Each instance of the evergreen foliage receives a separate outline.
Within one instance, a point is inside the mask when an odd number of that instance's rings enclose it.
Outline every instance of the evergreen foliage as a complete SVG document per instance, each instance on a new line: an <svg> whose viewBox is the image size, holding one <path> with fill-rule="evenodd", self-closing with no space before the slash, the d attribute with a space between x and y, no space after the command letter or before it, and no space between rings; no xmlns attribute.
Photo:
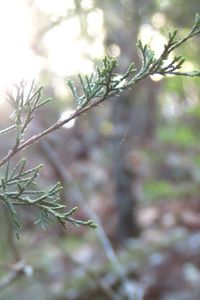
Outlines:
<svg viewBox="0 0 200 300"><path fill-rule="evenodd" d="M15 141L13 147L9 150L7 154L0 162L0 167L4 166L4 171L0 183L0 199L3 205L7 208L13 225L16 231L17 235L21 227L16 208L21 206L25 207L32 206L37 208L38 212L36 223L43 225L54 216L65 228L68 221L78 226L85 225L94 228L97 226L92 220L86 221L78 220L72 216L76 209L76 207L66 212L66 206L60 203L59 191L62 189L61 183L57 183L48 190L41 190L35 180L38 177L41 165L28 170L25 169L26 163L25 159L20 160L12 170L10 161L14 155L32 144L48 134L58 129L63 125L101 103L105 100L121 93L125 90L130 88L139 81L151 75L157 74L165 76L170 75L196 77L200 77L200 71L185 72L181 70L185 60L182 56L176 56L170 61L170 54L191 38L200 33L200 17L197 13L194 24L188 33L181 39L177 38L178 31L176 30L168 35L168 40L160 56L156 58L154 53L147 45L143 45L140 40L137 45L142 57L142 64L140 70L134 69L134 64L130 64L126 72L120 75L115 73L118 65L117 59L105 57L102 62L102 66L96 67L96 73L89 76L78 75L82 91L82 95L78 95L77 88L72 80L67 82L72 92L75 101L76 107L72 114L67 118L63 120L59 120L54 124L42 132L24 141L24 134L34 117L37 110L48 103L50 99L42 100L42 93L43 87L35 88L35 84L33 81L30 86L23 81L12 93L7 95L7 100L13 110L11 117L12 124L7 128L1 130L0 134L7 134L11 131L15 131Z"/></svg>

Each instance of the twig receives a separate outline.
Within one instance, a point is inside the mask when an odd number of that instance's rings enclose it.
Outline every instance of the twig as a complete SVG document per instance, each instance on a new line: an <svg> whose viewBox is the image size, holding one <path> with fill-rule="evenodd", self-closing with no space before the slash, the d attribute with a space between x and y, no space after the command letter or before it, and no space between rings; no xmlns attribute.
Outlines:
<svg viewBox="0 0 200 300"><path fill-rule="evenodd" d="M59 120L51 126L48 129L44 130L38 134L33 135L33 136L19 146L15 147L14 147L8 151L8 153L0 162L0 167L4 165L7 162L15 155L22 150L38 141L39 140L43 137L57 130L65 124L83 114L95 106L96 106L106 99L101 99L100 101L92 103L91 105L79 110L76 109L69 117L61 121L62 120Z"/></svg>
<svg viewBox="0 0 200 300"><path fill-rule="evenodd" d="M128 300L135 300L134 295L129 293L129 280L126 275L122 267L112 246L104 230L100 219L96 213L90 208L81 191L79 186L60 160L55 152L50 145L47 140L41 140L40 147L42 148L49 160L56 170L63 182L70 182L70 187L71 193L74 197L78 204L85 212L89 218L93 219L94 222L98 224L98 226L95 231L100 241L108 259L121 280L123 288Z"/></svg>
<svg viewBox="0 0 200 300"><path fill-rule="evenodd" d="M94 107L98 105L107 99L112 97L117 94L119 94L125 90L132 87L133 85L151 75L160 74L164 76L171 75L195 77L200 77L200 71L184 72L179 72L179 70L182 66L185 60L182 56L176 56L166 67L164 64L172 51L194 36L200 33L200 17L197 13L194 24L191 29L182 39L178 40L176 39L177 31L176 29L173 33L169 33L168 41L166 45L164 45L164 49L159 58L157 60L154 53L147 45L143 45L141 41L138 42L138 47L142 55L142 66L138 71L134 68L134 64L130 64L127 71L121 76L116 76L114 70L119 63L116 59L105 57L103 60L103 68L97 67L97 75L96 79L92 73L90 77L86 76L84 78L79 74L80 85L82 86L83 93L82 97L78 95L74 83L68 79L68 84L72 92L78 106L69 117L63 120L59 120L54 124L45 130L33 136L26 141L20 144L20 140L18 139L13 147L9 150L7 154L0 162L0 167L12 158L16 154L20 151L31 145L45 136L58 129L70 121L83 114ZM41 87L36 91L34 96L38 95L37 102L40 104L32 106L28 118L28 122L22 127L23 132L33 116L33 110L46 103L46 101L39 103L42 87ZM19 96L20 109L15 111L19 114L19 119L21 119L21 109L23 109L24 99L21 100L20 97L25 95L23 89L25 87L22 83ZM13 98L8 99L15 108L16 103ZM29 100L29 98L25 103L26 106Z"/></svg>
<svg viewBox="0 0 200 300"><path fill-rule="evenodd" d="M1 279L0 284L0 292L2 292L5 288L9 286L15 281L20 278L24 275L30 276L31 274L32 276L32 268L28 265L22 260L21 260L12 266L12 270L6 275Z"/></svg>
<svg viewBox="0 0 200 300"><path fill-rule="evenodd" d="M98 276L96 272L95 272L85 264L82 263L76 260L68 253L67 257L71 260L71 262L75 264L79 267L81 267L88 276L92 280L96 283L96 286L100 288L102 291L109 299L114 300L122 300L120 296L116 294L108 284Z"/></svg>

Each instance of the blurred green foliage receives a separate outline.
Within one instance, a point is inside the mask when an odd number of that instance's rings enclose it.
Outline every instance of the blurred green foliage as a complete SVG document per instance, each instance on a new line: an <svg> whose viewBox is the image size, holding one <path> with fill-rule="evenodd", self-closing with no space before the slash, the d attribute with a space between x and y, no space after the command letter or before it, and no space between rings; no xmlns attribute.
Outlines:
<svg viewBox="0 0 200 300"><path fill-rule="evenodd" d="M159 127L157 131L157 136L158 140L162 143L170 144L179 146L188 147L195 147L199 142L199 137L195 135L195 134L190 127L186 125L175 124L174 123L172 127L171 124L167 127Z"/></svg>
<svg viewBox="0 0 200 300"><path fill-rule="evenodd" d="M163 180L157 180L159 181L154 181L148 182L144 184L144 194L146 199L148 199L148 201L157 200L163 200L167 198L173 197L175 193L175 187L171 184Z"/></svg>

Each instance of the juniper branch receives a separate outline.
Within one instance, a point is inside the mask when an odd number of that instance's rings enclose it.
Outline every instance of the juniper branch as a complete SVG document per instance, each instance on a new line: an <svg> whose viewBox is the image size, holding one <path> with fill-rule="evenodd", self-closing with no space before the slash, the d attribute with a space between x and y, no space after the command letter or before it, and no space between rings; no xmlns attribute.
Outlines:
<svg viewBox="0 0 200 300"><path fill-rule="evenodd" d="M90 220L85 221L74 218L73 215L76 211L78 207L75 207L70 210L66 212L66 206L61 204L60 205L60 200L59 193L62 189L62 186L60 182L57 182L54 186L47 190L39 190L35 180L38 176L42 165L37 166L25 172L25 167L26 161L23 159L18 162L14 170L10 170L10 166L8 162L5 169L4 175L1 179L0 186L0 199L4 204L7 208L11 218L17 237L22 224L18 221L16 207L19 206L23 207L31 206L37 208L39 214L37 220L34 222L43 226L44 227L46 223L50 221L52 217L56 218L65 228L67 226L67 222L70 222L76 226L83 225L95 228L96 224Z"/></svg>
<svg viewBox="0 0 200 300"><path fill-rule="evenodd" d="M16 139L14 144L5 157L0 162L0 167L9 162L12 157L22 150L31 145L45 136L55 131L70 121L82 115L89 110L98 105L107 99L120 94L124 91L133 87L133 85L151 75L159 74L165 76L170 75L196 77L200 77L200 71L193 71L189 72L181 71L185 58L181 56L176 56L169 62L169 56L172 52L196 35L200 33L200 15L197 14L193 26L183 38L177 39L177 30L168 34L168 40L160 56L156 58L154 53L147 45L143 45L140 40L137 45L142 57L142 64L139 70L135 69L133 62L123 74L116 74L116 69L118 62L116 59L105 57L102 62L102 66L97 66L96 73L89 76L78 75L83 94L78 94L78 90L74 83L69 80L68 84L75 100L76 107L70 116L63 120L60 119L47 129L39 133L24 141L24 134L30 123L34 117L36 110L51 100L49 99L41 100L42 96L43 87L35 88L35 84L33 81L28 89L27 83L23 82L16 88L15 94L8 94L7 100L13 108L14 111L11 117L14 124L5 129L1 130L0 134L6 134L12 130L16 130ZM92 227L94 224L90 221L82 221L74 219L70 214L75 211L67 212L60 212L64 207L59 204L59 199L56 195L59 191L54 186L54 201L50 196L49 192L38 192L28 189L31 184L34 184L34 179L37 177L40 166L26 172L24 170L25 163L20 162L14 170L12 176L9 175L9 164L7 164L5 174L0 183L0 198L8 208L15 226L19 229L20 225L17 219L17 214L15 208L16 205L35 205L41 210L41 222L50 215L55 217L65 226L65 222L69 221L76 225L88 225ZM15 191L8 190L8 186L15 186ZM29 174L29 177L22 177ZM33 195L38 197L32 198Z"/></svg>
<svg viewBox="0 0 200 300"><path fill-rule="evenodd" d="M121 93L125 90L132 87L136 83L151 75L159 74L164 76L169 75L196 77L200 77L200 71L183 72L179 71L185 60L182 56L177 56L165 66L164 64L169 57L170 53L196 35L200 33L200 15L197 13L194 24L187 34L183 38L179 40L176 38L177 34L177 30L169 34L167 43L164 47L163 51L158 59L155 58L155 54L147 45L143 45L140 40L137 45L142 55L143 60L140 70L134 69L134 64L131 64L126 72L122 75L116 75L114 71L118 65L118 60L108 57L104 57L102 67L96 67L96 74L91 74L91 76L85 76L85 79L79 74L80 85L82 86L83 94L79 96L77 92L77 89L73 82L69 80L68 84L71 89L77 105L76 109L72 113L69 117L63 120L59 120L47 129L25 141L18 145L18 142L0 162L0 167L3 165L17 153L23 149L31 145L43 137L58 129L73 119L78 117L107 99ZM23 133L33 117L34 110L45 104L49 99L44 100L39 103L42 92L42 86L33 94L34 95L25 101L25 108L28 108L28 113L26 119L21 127L21 132ZM15 101L12 96L8 100L15 109L17 104L20 108L19 111L21 114L24 94L20 89ZM18 119L22 116L19 114ZM30 99L31 105L28 103ZM31 88L32 91L33 86Z"/></svg>

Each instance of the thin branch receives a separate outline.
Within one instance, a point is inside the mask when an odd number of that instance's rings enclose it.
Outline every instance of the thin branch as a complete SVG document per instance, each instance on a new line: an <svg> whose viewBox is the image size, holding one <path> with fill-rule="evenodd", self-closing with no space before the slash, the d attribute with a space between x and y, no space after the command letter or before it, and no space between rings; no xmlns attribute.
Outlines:
<svg viewBox="0 0 200 300"><path fill-rule="evenodd" d="M92 103L86 107L79 109L78 108L73 111L71 115L67 118L62 120L59 120L51 126L45 130L44 130L38 134L33 135L33 136L26 141L20 145L16 147L13 147L13 149L9 150L7 155L0 161L0 167L4 165L7 162L14 156L19 152L27 147L28 147L36 142L45 136L57 130L70 121L82 115L89 110L96 106L97 106L108 98L109 97L104 97L97 101ZM117 93L116 91L112 96Z"/></svg>
<svg viewBox="0 0 200 300"><path fill-rule="evenodd" d="M113 268L117 273L122 283L123 288L128 300L135 300L134 295L130 295L128 285L129 287L129 280L126 275L108 238L104 230L100 219L96 213L91 209L83 195L79 186L76 182L72 175L66 169L56 153L50 145L47 140L41 140L40 146L43 150L53 165L60 177L61 181L70 183L70 191L78 205L79 205L86 214L88 218L91 218L94 222L98 224L98 226L95 231L104 250L107 257L111 264Z"/></svg>
<svg viewBox="0 0 200 300"><path fill-rule="evenodd" d="M68 252L67 257L71 262L77 266L82 268L83 269L85 274L93 281L95 282L96 286L100 288L100 289L105 295L108 299L113 300L124 300L119 295L112 290L112 287L107 284L100 276L90 268L89 268L87 264L75 260Z"/></svg>
<svg viewBox="0 0 200 300"><path fill-rule="evenodd" d="M73 95L77 106L70 116L63 120L60 119L47 129L31 137L24 141L24 133L30 123L35 116L34 114L37 109L49 102L49 99L41 100L43 87L39 87L38 89L34 90L34 80L29 87L24 80L17 88L15 96L9 94L7 100L14 110L12 117L15 124L0 132L5 134L14 128L16 131L16 137L14 145L0 162L0 167L9 162L12 157L27 147L33 144L70 121L82 115L89 110L98 105L107 99L120 94L124 91L132 87L133 85L151 75L158 74L165 76L170 75L196 77L200 77L200 71L184 72L180 70L185 60L182 56L175 56L168 64L167 61L170 53L192 37L200 33L200 17L197 13L194 24L189 32L180 40L176 39L177 30L169 34L168 41L164 47L163 51L158 59L155 58L155 54L147 45L143 45L141 41L138 42L138 47L142 55L142 64L139 70L134 69L133 64L130 65L125 73L121 75L117 75L114 71L118 64L117 60L113 58L105 57L102 62L102 66L96 68L96 74L91 74L91 76L85 76L79 75L79 79L82 90L82 95L78 95L76 87L72 81L68 81L68 85L71 89ZM60 212L64 207L59 204L59 196L52 200L52 195L48 192L34 199L32 192L29 188L30 183L35 184L34 180L38 175L38 170L36 166L29 180L28 176L25 180L19 176L12 183L13 187L16 187L16 193L8 189L11 184L7 179L9 164L7 166L5 177L1 177L1 189L0 198L8 209L17 233L21 226L17 219L17 213L13 205L35 205L40 210L41 215L37 221L42 223L47 219L49 215L54 216L65 227L67 220L77 226L81 224L94 228L96 225L91 220L83 221L74 219L71 215L75 209L68 212ZM30 190L30 193L26 198L25 195ZM60 191L57 188L56 193ZM53 195L55 196L55 190Z"/></svg>
<svg viewBox="0 0 200 300"><path fill-rule="evenodd" d="M155 60L154 53L147 45L143 45L141 41L138 42L138 48L140 49L143 59L141 68L138 72L133 68L133 64L131 64L125 74L117 78L113 72L118 63L116 59L105 57L103 60L103 66L96 69L97 73L95 78L93 73L90 77L85 76L85 81L81 75L79 75L80 84L83 90L83 95L79 97L76 91L77 90L73 82L69 80L68 84L72 91L75 101L78 105L77 107L69 117L63 120L59 120L54 124L45 130L33 136L24 142L19 140L21 135L25 130L28 124L32 120L34 109L35 109L46 103L46 101L40 102L36 107L36 103L40 100L42 89L40 87L30 99L34 103L28 107L28 113L25 121L18 133L18 137L14 146L0 162L0 167L10 160L17 153L39 140L43 137L55 131L70 121L78 117L107 99L119 94L125 90L132 87L133 85L151 75L160 74L164 76L169 75L197 77L200 77L200 71L184 72L176 71L181 68L185 60L182 56L177 56L166 66L162 66L172 51L194 36L200 33L200 17L197 13L194 24L191 29L182 39L176 40L177 30L172 33L169 33L168 43L164 46L164 49L159 58ZM21 113L23 108L24 98L24 93L23 89L25 86L23 82L18 91L17 100L15 101L12 96L9 100L14 107L19 106L19 110L16 110L18 124L21 120ZM32 91L35 84L32 84L29 95ZM26 107L30 101L25 101Z"/></svg>
<svg viewBox="0 0 200 300"><path fill-rule="evenodd" d="M12 266L12 270L7 274L0 280L0 292L2 292L5 288L9 287L12 283L23 276L23 275L30 276L32 275L32 270L31 266L27 265L26 264L23 260L21 260L17 262Z"/></svg>

